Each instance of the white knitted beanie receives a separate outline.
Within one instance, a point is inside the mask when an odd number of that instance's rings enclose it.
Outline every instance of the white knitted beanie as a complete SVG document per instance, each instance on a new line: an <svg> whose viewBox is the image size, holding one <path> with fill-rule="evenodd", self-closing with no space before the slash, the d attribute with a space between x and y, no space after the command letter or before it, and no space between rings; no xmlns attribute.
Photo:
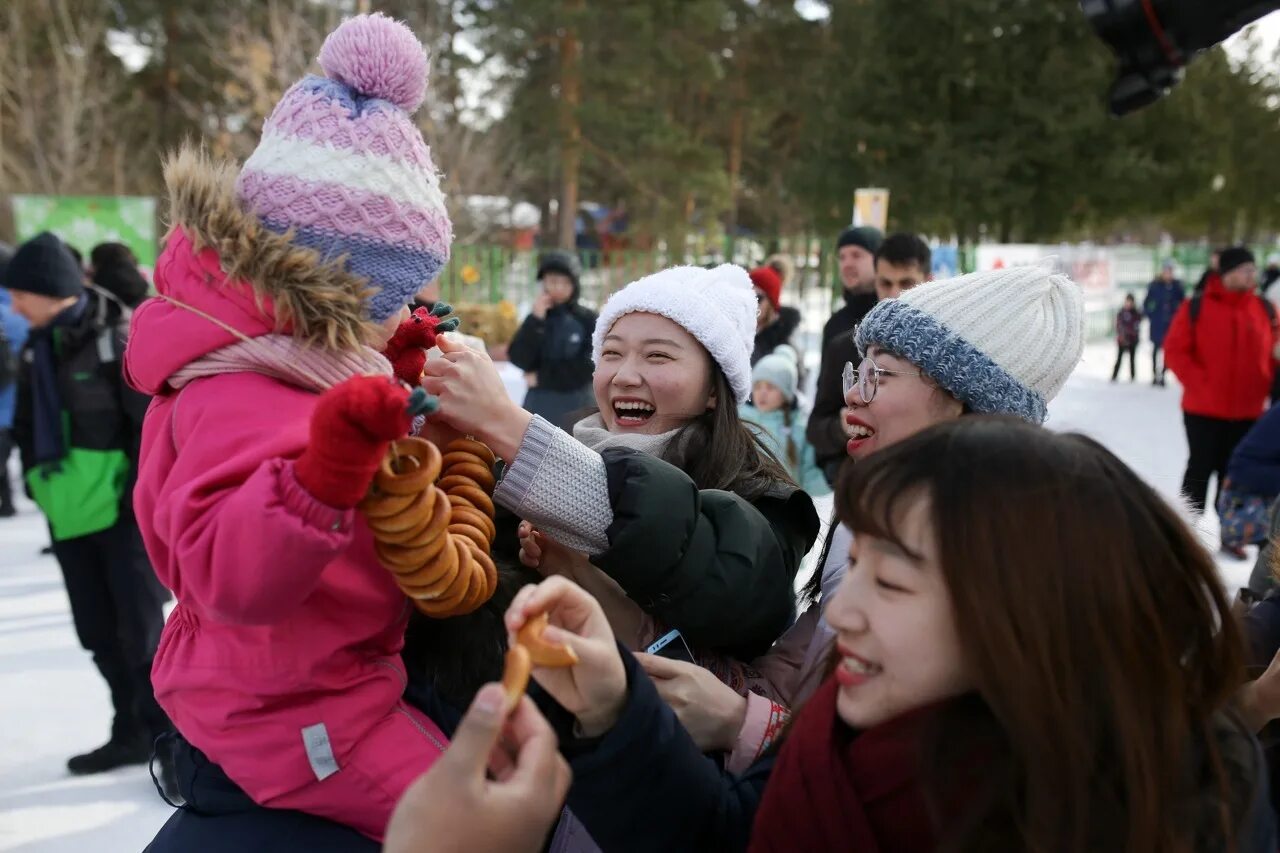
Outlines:
<svg viewBox="0 0 1280 853"><path fill-rule="evenodd" d="M880 302L867 316L856 333L860 352L876 344L911 362L977 413L1011 413L1037 424L1046 419L1048 402L1058 393L1081 358L1084 344L1084 296L1077 284L1044 263L983 272L923 284L904 293L898 300Z"/></svg>
<svg viewBox="0 0 1280 853"><path fill-rule="evenodd" d="M677 266L649 275L628 285L608 299L601 310L593 336L593 360L599 364L604 339L616 321L627 313L642 312L664 316L681 326L700 342L723 371L739 405L749 397L751 384L750 358L754 342L758 305L750 279L743 268L730 264L723 264L709 270L693 266Z"/></svg>

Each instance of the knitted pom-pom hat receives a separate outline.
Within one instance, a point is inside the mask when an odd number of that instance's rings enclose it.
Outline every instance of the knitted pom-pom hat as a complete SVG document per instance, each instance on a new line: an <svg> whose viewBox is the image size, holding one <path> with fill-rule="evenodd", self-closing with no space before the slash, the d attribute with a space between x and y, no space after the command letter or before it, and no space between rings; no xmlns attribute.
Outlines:
<svg viewBox="0 0 1280 853"><path fill-rule="evenodd" d="M758 306L751 281L743 268L730 264L723 264L709 270L693 266L676 266L636 280L610 297L601 310L593 336L593 360L599 364L605 338L615 322L626 314L636 312L652 313L666 317L682 327L701 343L724 373L739 405L750 395L751 379L750 355L753 347Z"/></svg>
<svg viewBox="0 0 1280 853"><path fill-rule="evenodd" d="M857 329L856 342L861 353L876 345L913 363L938 384L977 413L1009 413L1037 424L1045 421L1048 401L1055 397L1082 356L1084 341L1084 309L1081 288L1064 275L1053 273L1047 265L1041 264L971 274L925 283L903 294L899 299L879 302Z"/></svg>
<svg viewBox="0 0 1280 853"><path fill-rule="evenodd" d="M327 77L309 75L289 88L266 122L260 144L246 162L236 184L240 204L275 232L291 232L294 242L317 250L325 261L345 255L349 271L368 278L375 292L368 304L369 318L379 322L396 313L415 293L437 275L448 259L453 234L436 168L411 115L422 104L427 88L428 57L408 27L378 13L349 19L327 36L317 59Z"/></svg>

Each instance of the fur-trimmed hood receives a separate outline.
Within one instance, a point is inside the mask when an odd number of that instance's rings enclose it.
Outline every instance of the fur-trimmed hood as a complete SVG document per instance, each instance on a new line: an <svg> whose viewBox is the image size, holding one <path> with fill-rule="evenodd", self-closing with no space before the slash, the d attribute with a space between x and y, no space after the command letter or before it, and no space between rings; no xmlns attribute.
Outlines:
<svg viewBox="0 0 1280 853"><path fill-rule="evenodd" d="M365 340L362 328L366 323L365 300L374 293L367 279L347 272L341 258L325 262L315 250L293 244L283 235L272 232L239 206L234 189L238 171L232 163L212 160L205 152L186 146L164 163L164 178L170 194L171 227L184 229L197 252L209 247L216 249L228 281L241 280L275 304L277 319L300 339L332 348L353 348Z"/></svg>
<svg viewBox="0 0 1280 853"><path fill-rule="evenodd" d="M352 351L370 339L365 304L372 291L366 279L347 272L341 258L326 262L315 250L295 245L284 236L271 231L238 205L234 189L237 172L233 163L213 161L203 150L185 147L166 161L163 172L170 195L170 228L155 270L155 287L160 296L147 301L135 311L125 366L129 381L140 390L153 394L162 391L169 376L185 365L240 339L274 333L289 334L308 344L334 351Z"/></svg>

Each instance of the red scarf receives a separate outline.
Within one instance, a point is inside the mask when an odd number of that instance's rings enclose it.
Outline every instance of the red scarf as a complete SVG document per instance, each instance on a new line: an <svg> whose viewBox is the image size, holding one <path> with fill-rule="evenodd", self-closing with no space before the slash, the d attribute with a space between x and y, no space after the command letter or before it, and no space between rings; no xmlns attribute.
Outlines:
<svg viewBox="0 0 1280 853"><path fill-rule="evenodd" d="M916 710L863 732L854 732L836 715L837 682L830 677L807 703L793 724L775 765L756 815L749 847L750 853L805 850L855 850L859 853L929 851L936 849L935 832L918 779L918 748L921 725L931 709Z"/></svg>

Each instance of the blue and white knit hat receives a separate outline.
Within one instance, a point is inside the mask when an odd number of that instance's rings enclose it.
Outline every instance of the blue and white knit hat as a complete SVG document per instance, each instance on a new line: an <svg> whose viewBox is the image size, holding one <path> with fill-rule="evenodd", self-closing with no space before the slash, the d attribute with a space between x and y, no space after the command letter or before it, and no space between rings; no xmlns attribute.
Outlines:
<svg viewBox="0 0 1280 853"><path fill-rule="evenodd" d="M1044 422L1048 402L1058 393L1081 358L1084 344L1084 310L1082 289L1065 275L1052 272L1047 263L971 274L927 283L904 293L900 299L878 303L855 332L860 352L876 345L919 366L924 373L975 412L1011 414L1037 424Z"/></svg>

